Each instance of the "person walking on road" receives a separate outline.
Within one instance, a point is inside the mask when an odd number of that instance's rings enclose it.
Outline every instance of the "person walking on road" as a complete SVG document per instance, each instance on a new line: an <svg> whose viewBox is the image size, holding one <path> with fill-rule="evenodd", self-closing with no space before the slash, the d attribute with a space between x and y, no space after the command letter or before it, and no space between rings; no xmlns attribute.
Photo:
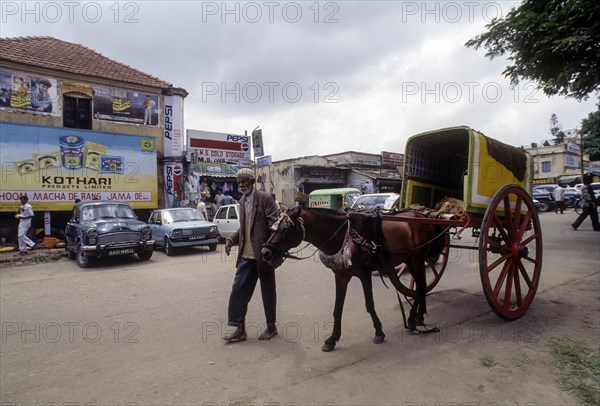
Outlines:
<svg viewBox="0 0 600 406"><path fill-rule="evenodd" d="M583 176L583 185L581 189L581 206L583 210L582 215L581 213L571 227L575 232L588 215L592 223L593 231L600 231L600 226L598 218L597 205L594 192L591 186L593 178L592 174L588 173Z"/></svg>
<svg viewBox="0 0 600 406"><path fill-rule="evenodd" d="M554 191L553 194L554 199L556 204L555 208L555 212L557 215L560 209L560 214L564 214L565 206L565 200L564 193L565 189L559 184Z"/></svg>
<svg viewBox="0 0 600 406"><path fill-rule="evenodd" d="M263 262L261 252L263 244L269 239L271 226L277 221L277 209L274 201L269 194L255 189L255 177L253 171L247 168L241 168L237 174L237 183L242 193L240 201L240 227L231 237L226 239L225 252L229 257L232 246L239 245L236 266L237 267L229 300L228 313L228 325L236 327L236 331L222 338L228 342L246 341L247 337L245 326L245 321L248 305L251 299L258 280L260 280L262 298L267 327L263 333L257 338L261 340L268 340L277 335L276 320L276 283L274 269Z"/></svg>
<svg viewBox="0 0 600 406"><path fill-rule="evenodd" d="M27 246L31 246L32 250L36 248L37 244L32 241L27 235L28 230L30 229L32 220L34 213L32 206L28 202L29 198L25 195L20 197L21 206L17 212L15 218L19 219L18 232L18 239L20 255L26 255L27 251Z"/></svg>

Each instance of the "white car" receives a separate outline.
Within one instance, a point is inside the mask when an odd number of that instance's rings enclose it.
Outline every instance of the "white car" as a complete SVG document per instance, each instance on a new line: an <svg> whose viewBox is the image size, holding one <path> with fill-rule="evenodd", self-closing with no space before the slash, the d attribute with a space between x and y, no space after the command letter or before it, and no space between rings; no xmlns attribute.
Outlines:
<svg viewBox="0 0 600 406"><path fill-rule="evenodd" d="M357 210L371 208L377 208L385 210L391 209L400 197L398 193L378 193L374 194L367 194L359 196L353 204L351 210Z"/></svg>
<svg viewBox="0 0 600 406"><path fill-rule="evenodd" d="M232 204L230 205L225 205L220 207L216 213L213 219L213 223L217 224L221 237L224 238L230 237L232 235L238 230L240 226L239 217L239 204Z"/></svg>

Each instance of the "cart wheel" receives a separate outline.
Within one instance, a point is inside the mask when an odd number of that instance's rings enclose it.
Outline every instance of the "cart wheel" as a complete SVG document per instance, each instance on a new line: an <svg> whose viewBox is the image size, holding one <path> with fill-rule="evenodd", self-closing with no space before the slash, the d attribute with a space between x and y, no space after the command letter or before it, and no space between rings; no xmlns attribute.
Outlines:
<svg viewBox="0 0 600 406"><path fill-rule="evenodd" d="M515 320L524 314L532 302L538 286L542 264L542 233L537 211L530 195L518 185L507 185L496 192L483 218L479 246L479 257L480 275L485 296L491 308L499 317L509 320Z"/></svg>
<svg viewBox="0 0 600 406"><path fill-rule="evenodd" d="M438 283L447 265L448 261L450 238L449 234L447 231L444 236L445 240L444 246L438 258L428 259L426 261L425 267L427 284L426 293L429 293ZM416 289L414 279L410 273L406 264L402 262L395 270L400 283L396 287L403 295L410 297L416 297Z"/></svg>

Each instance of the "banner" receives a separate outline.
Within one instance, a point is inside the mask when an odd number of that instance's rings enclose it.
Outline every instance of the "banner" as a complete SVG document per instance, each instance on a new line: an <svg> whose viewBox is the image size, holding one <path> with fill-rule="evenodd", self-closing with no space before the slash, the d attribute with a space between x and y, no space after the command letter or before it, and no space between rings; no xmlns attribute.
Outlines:
<svg viewBox="0 0 600 406"><path fill-rule="evenodd" d="M33 76L17 72L0 70L0 108L5 108L21 110L37 113L47 113L56 116L60 116L58 102L57 81L53 78Z"/></svg>
<svg viewBox="0 0 600 406"><path fill-rule="evenodd" d="M15 211L19 206L20 195L26 194L35 210L54 211L71 210L75 200L117 200L130 202L134 208L157 208L157 157L154 137L107 133L74 129L25 125L0 122L0 163L3 167L0 182L0 211Z"/></svg>
<svg viewBox="0 0 600 406"><path fill-rule="evenodd" d="M180 207L180 203L183 198L183 164L180 162L165 162L164 167L165 191L164 189L165 204L165 208Z"/></svg>
<svg viewBox="0 0 600 406"><path fill-rule="evenodd" d="M93 88L95 93L93 107L94 118L98 120L104 120L136 124L155 126L159 126L159 97L157 96L119 89L94 86Z"/></svg>
<svg viewBox="0 0 600 406"><path fill-rule="evenodd" d="M164 156L169 157L181 156L184 147L183 132L183 97L179 96L165 96L164 99L165 103L164 110Z"/></svg>

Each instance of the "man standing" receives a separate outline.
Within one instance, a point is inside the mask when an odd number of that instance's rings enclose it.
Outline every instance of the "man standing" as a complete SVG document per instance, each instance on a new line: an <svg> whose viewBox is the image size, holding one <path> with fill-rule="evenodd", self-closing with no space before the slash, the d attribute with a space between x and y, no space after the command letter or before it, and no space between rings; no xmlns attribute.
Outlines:
<svg viewBox="0 0 600 406"><path fill-rule="evenodd" d="M560 209L560 214L564 214L565 206L564 188L559 184L554 191L553 194L554 199L556 204L555 208L555 212L557 215Z"/></svg>
<svg viewBox="0 0 600 406"><path fill-rule="evenodd" d="M35 249L36 245L27 235L28 230L31 226L31 220L34 216L34 212L32 206L28 202L28 197L25 195L20 197L20 200L22 205L15 216L15 218L19 219L18 232L18 239L19 245L20 255L25 255L27 252L27 246L29 246L33 249Z"/></svg>
<svg viewBox="0 0 600 406"><path fill-rule="evenodd" d="M270 235L270 228L277 220L277 212L274 201L268 193L256 190L254 186L255 180L253 170L246 168L241 168L237 174L237 183L242 193L240 201L240 227L233 236L226 239L225 248L226 255L229 255L233 245L238 244L239 248L236 264L237 268L230 296L228 310L228 325L238 328L232 333L222 338L228 342L246 341L247 337L245 329L245 319L247 308L252 296L258 280L260 280L262 298L267 327L263 333L257 338L261 340L268 340L277 335L276 320L276 283L274 269L263 262L261 251L263 245L268 239Z"/></svg>
<svg viewBox="0 0 600 406"><path fill-rule="evenodd" d="M146 95L146 96L143 102L144 114L144 124L149 124L149 125L153 124L151 122L152 110L155 104L155 102L151 99L150 95Z"/></svg>

